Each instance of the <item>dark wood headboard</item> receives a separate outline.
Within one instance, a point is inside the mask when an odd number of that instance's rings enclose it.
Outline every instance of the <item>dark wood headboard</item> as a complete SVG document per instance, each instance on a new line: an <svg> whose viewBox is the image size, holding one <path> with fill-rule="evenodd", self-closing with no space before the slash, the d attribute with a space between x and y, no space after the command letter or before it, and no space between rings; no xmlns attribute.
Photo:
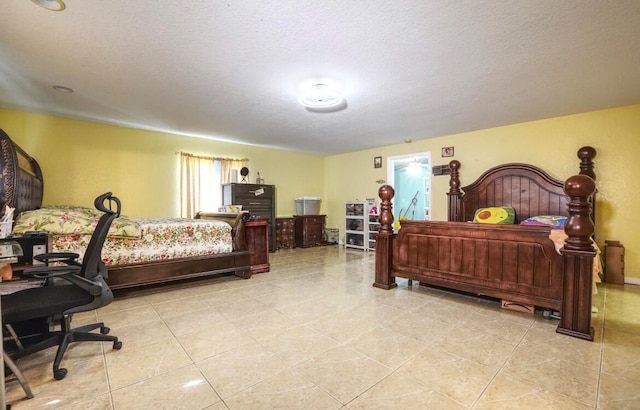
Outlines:
<svg viewBox="0 0 640 410"><path fill-rule="evenodd" d="M556 215L569 216L567 205L567 197L563 189L565 181L557 180L541 169L533 165L518 163L503 164L492 168L483 173L476 181L469 185L460 188L459 174L460 162L455 160L450 162L451 174L449 197L449 221L465 222L473 220L477 209L486 207L507 206L513 207L516 212L516 224L532 216L545 215ZM583 147L578 152L578 156L581 160L580 167L580 173L595 179L592 160L596 153L595 149L588 147Z"/></svg>
<svg viewBox="0 0 640 410"><path fill-rule="evenodd" d="M0 213L4 213L5 205L15 208L14 217L23 211L36 209L41 207L43 196L43 179L42 172L39 165L36 160L26 153L23 149L16 145L2 129L0 129L0 148L2 152L0 159Z"/></svg>

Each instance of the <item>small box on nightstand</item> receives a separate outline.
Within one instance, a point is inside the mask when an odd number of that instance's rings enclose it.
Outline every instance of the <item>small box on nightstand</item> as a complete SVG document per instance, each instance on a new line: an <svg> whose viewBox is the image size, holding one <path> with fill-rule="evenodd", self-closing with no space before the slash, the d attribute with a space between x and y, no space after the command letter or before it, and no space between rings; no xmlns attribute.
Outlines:
<svg viewBox="0 0 640 410"><path fill-rule="evenodd" d="M33 260L34 256L48 252L48 234L45 232L38 232L36 233L11 237L10 239L19 243L23 251L23 256L18 257L18 261L16 265L18 265L20 270L22 270L20 267L28 268L32 265L38 265L43 263Z"/></svg>

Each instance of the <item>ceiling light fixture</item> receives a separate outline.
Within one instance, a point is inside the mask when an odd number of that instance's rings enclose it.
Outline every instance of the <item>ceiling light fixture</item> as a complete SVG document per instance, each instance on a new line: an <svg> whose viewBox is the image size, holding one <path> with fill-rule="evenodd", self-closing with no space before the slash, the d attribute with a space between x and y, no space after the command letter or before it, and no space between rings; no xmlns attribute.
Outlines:
<svg viewBox="0 0 640 410"><path fill-rule="evenodd" d="M58 85L54 85L53 88L54 89L57 91L64 93L73 93L74 91L74 90L68 87Z"/></svg>
<svg viewBox="0 0 640 410"><path fill-rule="evenodd" d="M304 106L310 108L329 108L338 106L344 101L343 96L338 92L332 89L323 83L317 83L302 92L299 98L299 102Z"/></svg>
<svg viewBox="0 0 640 410"><path fill-rule="evenodd" d="M33 0L31 1L39 6L52 11L61 11L65 9L66 8L65 3L61 0Z"/></svg>

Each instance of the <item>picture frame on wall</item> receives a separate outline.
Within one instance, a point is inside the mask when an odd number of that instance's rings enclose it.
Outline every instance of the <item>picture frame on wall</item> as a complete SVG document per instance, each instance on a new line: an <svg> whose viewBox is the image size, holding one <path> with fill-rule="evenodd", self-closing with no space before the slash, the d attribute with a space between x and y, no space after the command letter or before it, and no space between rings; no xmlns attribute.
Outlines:
<svg viewBox="0 0 640 410"><path fill-rule="evenodd" d="M381 156L377 156L375 157L374 158L374 168L381 168L382 166L382 158Z"/></svg>
<svg viewBox="0 0 640 410"><path fill-rule="evenodd" d="M450 157L454 156L454 147L443 147L441 150L441 156L444 157Z"/></svg>

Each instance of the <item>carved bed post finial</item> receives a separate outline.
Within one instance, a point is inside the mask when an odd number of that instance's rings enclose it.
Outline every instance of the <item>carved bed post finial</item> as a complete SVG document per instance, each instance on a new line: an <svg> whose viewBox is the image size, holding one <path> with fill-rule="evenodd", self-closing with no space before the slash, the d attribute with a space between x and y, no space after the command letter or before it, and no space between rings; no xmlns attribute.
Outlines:
<svg viewBox="0 0 640 410"><path fill-rule="evenodd" d="M596 155L596 150L590 146L586 146L579 149L577 153L578 158L581 160L580 165L580 174L588 176L595 180L596 176L593 167L594 169L593 159Z"/></svg>
<svg viewBox="0 0 640 410"><path fill-rule="evenodd" d="M449 192L447 193L448 199L448 221L461 221L461 205L460 201L462 194L460 187L459 170L461 165L459 161L453 160L448 164L451 171L449 184L450 188Z"/></svg>
<svg viewBox="0 0 640 410"><path fill-rule="evenodd" d="M379 188L378 194L381 199L380 214L379 216L380 228L376 236L375 252L376 250L375 281L372 286L387 290L396 287L395 278L392 274L391 263L392 259L394 234L393 229L394 218L392 212L392 207L391 200L395 193L393 188L389 185L384 185Z"/></svg>
<svg viewBox="0 0 640 410"><path fill-rule="evenodd" d="M450 189L449 193L454 195L460 193L460 183L459 174L460 162L456 160L452 160L449 164L449 168L451 169L450 179L449 183Z"/></svg>
<svg viewBox="0 0 640 410"><path fill-rule="evenodd" d="M565 232L568 236L565 242L565 248L569 250L588 251L594 251L591 238L594 232L594 225L591 216L591 203L588 198L595 192L595 181L591 178L585 175L576 175L567 179L564 186L564 191L570 198L568 205L569 216L565 225Z"/></svg>

